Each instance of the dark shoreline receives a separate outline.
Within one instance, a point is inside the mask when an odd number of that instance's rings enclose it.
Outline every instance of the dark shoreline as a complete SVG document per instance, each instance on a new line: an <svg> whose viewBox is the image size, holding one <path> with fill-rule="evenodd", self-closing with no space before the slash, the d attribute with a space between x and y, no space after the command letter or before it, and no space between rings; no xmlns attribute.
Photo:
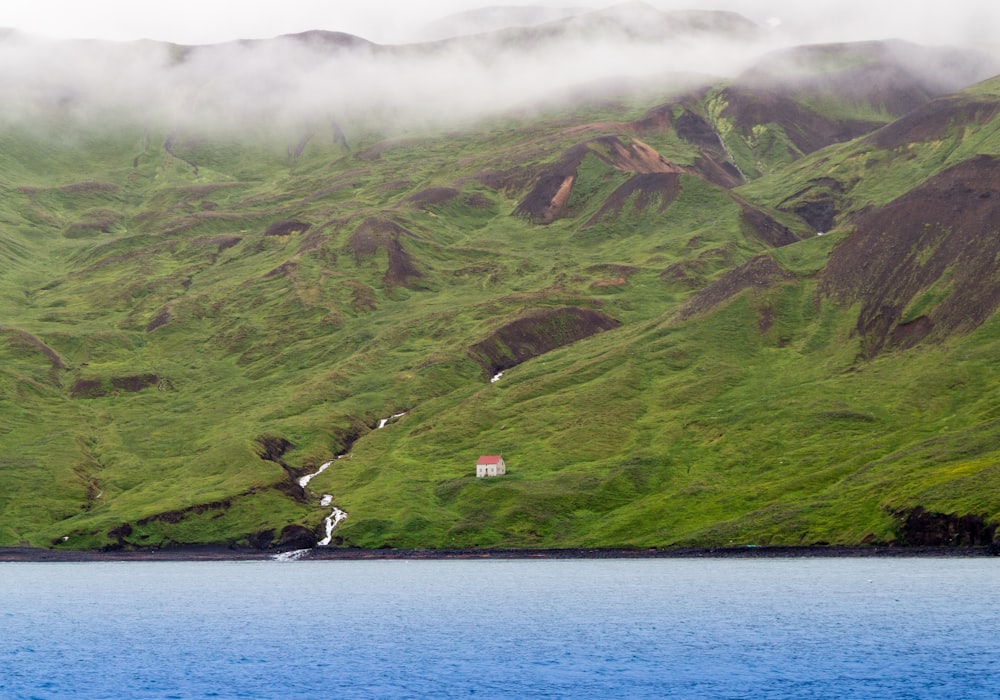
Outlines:
<svg viewBox="0 0 1000 700"><path fill-rule="evenodd" d="M305 550L294 560L418 560L473 559L575 559L722 558L746 559L765 558L814 558L987 557L1000 555L997 546L952 547L868 545L864 546L760 546L648 549L594 548L540 549L461 549L457 550L399 549L316 548ZM261 550L220 546L192 546L152 550L85 551L47 549L28 547L0 547L0 562L115 562L138 561L268 561L283 553L276 550Z"/></svg>

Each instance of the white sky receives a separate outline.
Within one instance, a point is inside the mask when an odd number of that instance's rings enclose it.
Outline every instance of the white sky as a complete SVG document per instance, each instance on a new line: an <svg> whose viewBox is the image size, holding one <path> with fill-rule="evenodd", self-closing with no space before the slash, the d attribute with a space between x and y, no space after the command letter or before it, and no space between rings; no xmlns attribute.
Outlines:
<svg viewBox="0 0 1000 700"><path fill-rule="evenodd" d="M11 27L39 36L129 40L145 38L191 44L212 43L242 38L265 38L314 28L348 32L382 43L403 42L425 24L452 13L484 6L515 5L591 6L598 8L616 4L616 0L278 0L252 2L241 0L0 0L0 27ZM664 9L678 8L729 9L762 23L779 16L785 29L808 32L810 40L860 39L897 37L933 43L995 42L1000 29L1000 4L994 0L953 0L926 2L916 0L669 0L648 0L649 4Z"/></svg>

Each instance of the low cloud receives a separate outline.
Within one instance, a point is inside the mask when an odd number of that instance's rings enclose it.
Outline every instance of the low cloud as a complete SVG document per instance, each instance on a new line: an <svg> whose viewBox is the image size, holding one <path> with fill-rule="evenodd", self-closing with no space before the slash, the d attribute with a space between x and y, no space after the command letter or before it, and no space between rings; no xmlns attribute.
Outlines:
<svg viewBox="0 0 1000 700"><path fill-rule="evenodd" d="M634 5L528 31L510 30L468 39L401 46L380 46L351 36L320 32L262 40L190 48L155 42L53 41L12 34L0 38L0 85L5 96L2 119L27 125L66 118L103 125L120 119L168 128L212 130L291 126L334 119L344 124L401 128L449 124L537 104L589 85L613 86L618 81L640 80L669 82L668 75L734 76L764 52L794 42L784 14L779 27L749 24L729 14L699 15L695 23L677 27L647 6Z"/></svg>

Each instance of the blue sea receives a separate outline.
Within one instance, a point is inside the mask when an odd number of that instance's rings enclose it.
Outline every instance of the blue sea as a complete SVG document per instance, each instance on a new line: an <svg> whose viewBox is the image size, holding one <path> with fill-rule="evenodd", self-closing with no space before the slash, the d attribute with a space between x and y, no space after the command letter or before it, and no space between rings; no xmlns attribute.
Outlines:
<svg viewBox="0 0 1000 700"><path fill-rule="evenodd" d="M0 563L0 698L564 698L1000 698L1000 559L804 559L471 560L236 562Z"/></svg>

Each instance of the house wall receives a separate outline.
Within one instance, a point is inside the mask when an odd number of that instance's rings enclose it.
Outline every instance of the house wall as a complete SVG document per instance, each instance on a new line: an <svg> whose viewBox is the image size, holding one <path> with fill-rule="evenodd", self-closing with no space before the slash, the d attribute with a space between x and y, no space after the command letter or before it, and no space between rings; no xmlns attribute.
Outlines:
<svg viewBox="0 0 1000 700"><path fill-rule="evenodd" d="M476 469L476 477L479 478L496 476L505 474L506 472L505 462L501 459L498 464L477 464Z"/></svg>

